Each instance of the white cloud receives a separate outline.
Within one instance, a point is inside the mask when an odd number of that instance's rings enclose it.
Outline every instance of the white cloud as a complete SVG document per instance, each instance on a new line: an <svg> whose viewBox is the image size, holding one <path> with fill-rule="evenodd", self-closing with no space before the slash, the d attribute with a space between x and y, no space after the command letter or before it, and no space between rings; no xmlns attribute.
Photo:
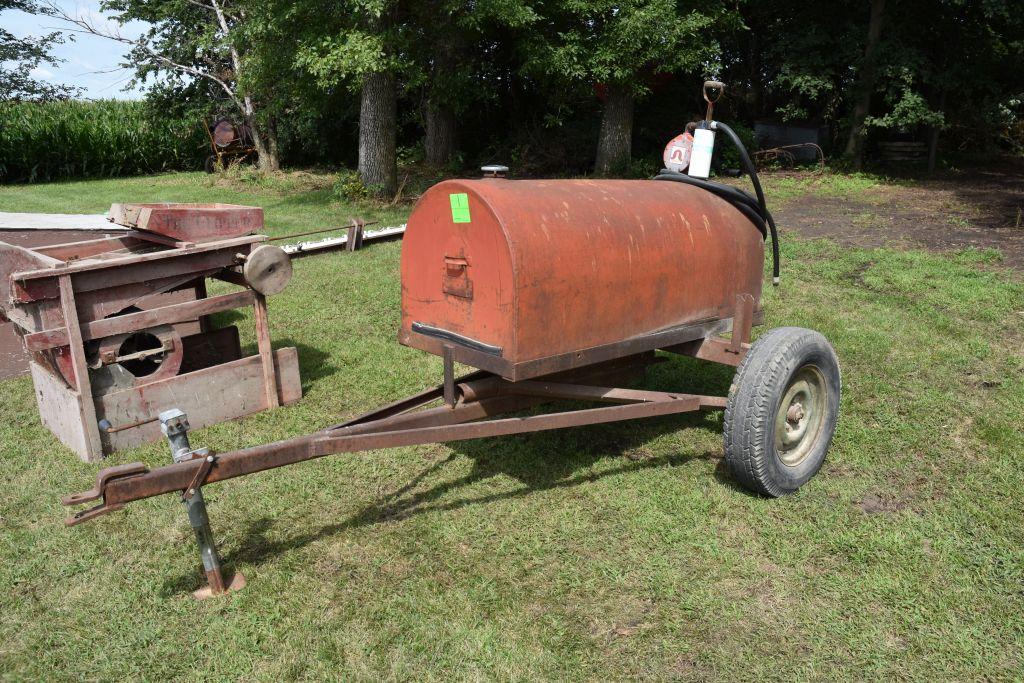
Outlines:
<svg viewBox="0 0 1024 683"><path fill-rule="evenodd" d="M29 74L32 78L42 80L52 80L54 77L54 73L46 68L37 66L30 71Z"/></svg>

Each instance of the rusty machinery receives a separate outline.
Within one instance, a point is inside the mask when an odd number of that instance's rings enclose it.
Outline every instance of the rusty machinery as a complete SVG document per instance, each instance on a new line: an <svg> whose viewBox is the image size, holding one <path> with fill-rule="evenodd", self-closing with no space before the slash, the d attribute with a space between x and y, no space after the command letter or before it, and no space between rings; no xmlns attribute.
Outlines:
<svg viewBox="0 0 1024 683"><path fill-rule="evenodd" d="M237 126L227 119L222 118L215 121L212 129L206 120L202 121L207 134L212 153L204 160L204 170L208 173L213 173L219 169L224 169L231 163L236 162L240 163L249 159L256 161L258 155L249 126L243 124Z"/></svg>
<svg viewBox="0 0 1024 683"><path fill-rule="evenodd" d="M130 229L118 235L79 242L28 248L0 242L0 310L13 323L27 351L41 420L63 443L89 462L115 450L161 438L158 413L174 406L192 411L196 424L211 424L299 400L301 392L295 348L271 349L265 296L279 292L290 278L291 262L280 248L264 244L262 208L220 204L125 204L112 206L111 220ZM215 327L210 315L244 307L253 307L258 354L243 358L236 326ZM207 277L233 284L237 291L207 297Z"/></svg>
<svg viewBox="0 0 1024 683"><path fill-rule="evenodd" d="M837 358L822 334L801 328L771 329L751 345L751 327L762 322L761 294L766 235L775 231L750 158L736 141L758 196L669 170L652 180L508 180L502 167L487 167L484 179L443 181L425 192L409 217L401 258L402 312L399 342L443 358L443 381L438 386L309 435L221 454L192 449L188 441L189 418L177 409L160 416L175 462L152 470L140 462L100 471L93 489L63 499L66 505L100 502L66 520L73 526L142 499L174 492L183 498L200 547L208 582L204 594L220 593L242 582L223 577L201 492L204 485L333 454L498 436L724 408L725 455L737 479L752 490L774 497L795 491L819 470L832 438L838 414L840 381ZM738 367L727 397L621 387L664 357L657 350ZM559 400L591 402L595 407L525 415L508 414ZM477 368L468 375L455 376L455 363ZM707 128L735 136L708 116ZM772 268L778 277L777 250Z"/></svg>

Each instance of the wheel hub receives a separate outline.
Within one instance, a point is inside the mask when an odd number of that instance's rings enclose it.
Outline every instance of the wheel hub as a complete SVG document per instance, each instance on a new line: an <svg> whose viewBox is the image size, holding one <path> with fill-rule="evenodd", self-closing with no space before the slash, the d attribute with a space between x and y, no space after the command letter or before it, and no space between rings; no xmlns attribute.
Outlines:
<svg viewBox="0 0 1024 683"><path fill-rule="evenodd" d="M824 379L819 369L811 364L800 369L791 379L785 391L776 416L775 442L777 453L784 464L791 467L799 465L811 451L820 434L824 416L826 395Z"/></svg>

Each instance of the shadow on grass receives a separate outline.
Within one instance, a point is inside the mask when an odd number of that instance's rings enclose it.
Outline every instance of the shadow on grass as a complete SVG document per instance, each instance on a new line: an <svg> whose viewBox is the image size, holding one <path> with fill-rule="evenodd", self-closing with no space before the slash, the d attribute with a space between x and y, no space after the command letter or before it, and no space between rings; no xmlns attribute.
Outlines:
<svg viewBox="0 0 1024 683"><path fill-rule="evenodd" d="M328 362L330 354L308 345L301 343L289 337L275 339L273 345L275 349L289 347L296 347L298 354L300 375L303 395L307 393L314 382L335 373L338 368Z"/></svg>
<svg viewBox="0 0 1024 683"><path fill-rule="evenodd" d="M693 460L718 460L714 475L722 485L746 495L754 495L733 480L719 448L698 453L648 457L643 452L644 444L662 435L683 430L722 430L720 413L694 413L504 437L456 442L450 455L427 466L400 487L342 521L325 525L310 532L275 540L267 537L275 521L267 516L254 520L238 534L242 543L222 560L229 567L245 564L260 565L266 561L350 529L403 520L420 514L446 511L525 497L540 491L566 489L622 474L664 467L676 467ZM724 395L732 378L732 368L686 360L652 366L642 386L647 389L685 391ZM460 490L496 476L509 476L523 483L522 487L512 491L444 500ZM472 472L414 493L418 486L461 457L473 460ZM167 580L161 592L165 597L197 588L199 577L193 573ZM588 471L599 461L615 457L625 459L623 464L597 472ZM686 382L681 381L680 372L686 373ZM553 410L550 404L543 412ZM561 405L562 410L574 407Z"/></svg>

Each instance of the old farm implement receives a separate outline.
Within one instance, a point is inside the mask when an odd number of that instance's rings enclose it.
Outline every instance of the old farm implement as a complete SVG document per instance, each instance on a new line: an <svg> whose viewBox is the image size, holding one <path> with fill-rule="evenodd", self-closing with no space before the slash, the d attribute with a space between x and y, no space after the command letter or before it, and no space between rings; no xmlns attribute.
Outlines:
<svg viewBox="0 0 1024 683"><path fill-rule="evenodd" d="M84 241L26 247L0 242L0 310L10 322L28 354L41 420L58 438L84 460L95 461L116 450L161 438L158 413L174 405L191 411L197 423L207 425L298 400L302 396L295 348L272 350L265 297L282 290L291 274L290 258L279 248L265 244L262 208L218 204L115 204L110 213L115 224L126 228L118 233ZM215 324L214 314L246 307L252 307L259 353L243 358L236 326ZM236 290L209 297L206 289L209 278L233 284Z"/></svg>
<svg viewBox="0 0 1024 683"><path fill-rule="evenodd" d="M63 499L68 506L100 501L67 520L77 525L141 499L171 493L182 496L200 546L210 595L232 587L222 574L201 492L205 485L333 454L516 434L724 408L725 454L738 481L769 497L791 493L819 470L836 426L840 386L838 362L828 342L817 332L795 328L772 329L751 345L751 327L762 323L761 301L765 238L774 228L747 153L739 147L759 197L702 179L664 172L654 181L600 180L511 181L492 168L484 179L443 181L423 194L409 219L401 255L402 317L399 342L443 358L443 380L438 386L309 435L217 455L189 445L187 416L176 410L161 414L162 427L171 444L174 463L153 470L140 462L102 470L93 489ZM738 368L728 396L623 388L655 360L657 349ZM594 407L515 415L518 411L563 400L594 403ZM471 374L455 376L455 363L477 368ZM732 132L710 120L710 130Z"/></svg>
<svg viewBox="0 0 1024 683"><path fill-rule="evenodd" d="M204 170L208 173L212 173L219 169L224 169L232 163L241 163L248 160L255 161L259 156L253 140L250 128L245 125L236 125L226 119L217 119L212 128L205 119L203 123L210 145L211 153L204 162Z"/></svg>

